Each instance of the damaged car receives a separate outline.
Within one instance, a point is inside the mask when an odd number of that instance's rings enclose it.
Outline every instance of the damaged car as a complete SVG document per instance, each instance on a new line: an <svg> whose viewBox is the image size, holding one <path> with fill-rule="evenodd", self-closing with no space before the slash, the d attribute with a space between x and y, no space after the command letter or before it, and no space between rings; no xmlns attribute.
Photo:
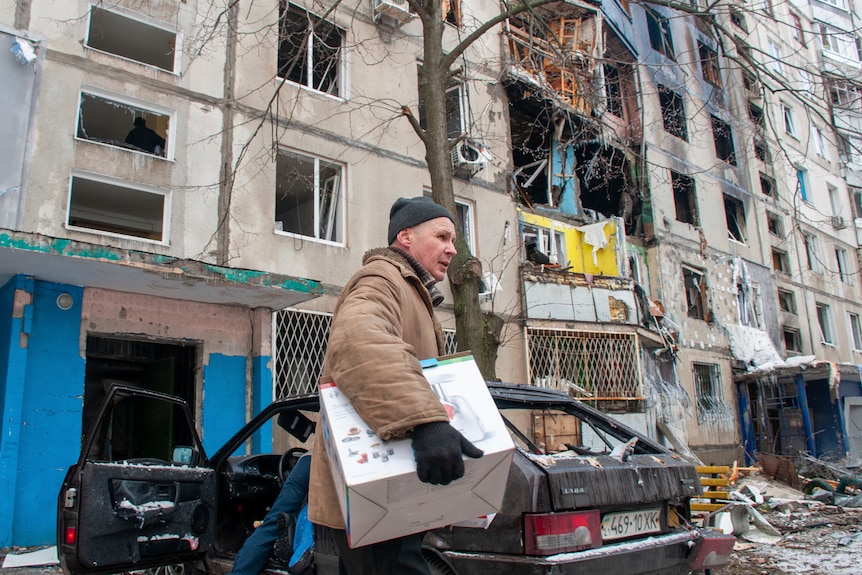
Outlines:
<svg viewBox="0 0 862 575"><path fill-rule="evenodd" d="M491 383L487 384L516 445L502 507L493 517L426 532L424 550L433 575L508 574L680 574L720 568L728 562L735 537L693 525L688 502L701 491L696 468L654 441L560 391L521 385ZM66 575L96 575L177 565L188 571L221 575L230 571L237 551L272 504L293 464L312 444L319 403L316 394L274 401L211 455L206 455L187 404L177 397L124 385L110 387L92 428L86 433L78 461L69 468L58 496L58 556ZM331 541L316 540L312 572L322 575L337 574L338 564ZM292 528L286 520L266 572L286 574Z"/></svg>

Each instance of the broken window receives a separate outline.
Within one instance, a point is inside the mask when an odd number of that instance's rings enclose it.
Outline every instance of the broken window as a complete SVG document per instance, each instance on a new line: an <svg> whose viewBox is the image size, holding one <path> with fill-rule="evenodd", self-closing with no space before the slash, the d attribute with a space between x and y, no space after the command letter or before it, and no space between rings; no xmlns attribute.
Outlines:
<svg viewBox="0 0 862 575"><path fill-rule="evenodd" d="M662 54L673 61L675 57L669 19L662 16L654 9L650 7L645 7L646 16L650 43L652 49Z"/></svg>
<svg viewBox="0 0 862 575"><path fill-rule="evenodd" d="M765 119L764 114L762 108L750 102L748 108L748 114L750 119L759 132L765 129Z"/></svg>
<svg viewBox="0 0 862 575"><path fill-rule="evenodd" d="M770 155L768 146L765 140L766 139L756 136L753 139L753 145L755 157L760 160L764 162L770 162Z"/></svg>
<svg viewBox="0 0 862 575"><path fill-rule="evenodd" d="M784 237L783 230L783 225L780 216L771 212L767 212L767 226L769 233L778 237Z"/></svg>
<svg viewBox="0 0 862 575"><path fill-rule="evenodd" d="M746 223L744 205L742 201L724 193L724 201L728 238L745 244L747 235L746 230Z"/></svg>
<svg viewBox="0 0 862 575"><path fill-rule="evenodd" d="M664 129L669 133L687 141L687 130L685 108L682 95L664 86L659 85L658 89Z"/></svg>
<svg viewBox="0 0 862 575"><path fill-rule="evenodd" d="M465 240L472 255L476 255L473 211L474 213L474 206L472 202L463 201L456 199L455 203L458 220L460 224L459 232Z"/></svg>
<svg viewBox="0 0 862 575"><path fill-rule="evenodd" d="M182 42L175 28L155 21L142 15L135 14L118 7L105 8L100 2L100 6L91 6L90 11L86 43L87 47L158 68L173 73L178 72L180 59L178 49Z"/></svg>
<svg viewBox="0 0 862 575"><path fill-rule="evenodd" d="M698 423L703 424L709 422L729 420L733 418L733 412L726 404L721 384L719 368L718 364L696 363L692 362L692 368L696 399Z"/></svg>
<svg viewBox="0 0 862 575"><path fill-rule="evenodd" d="M778 303L781 310L795 315L797 312L794 292L782 289L778 289Z"/></svg>
<svg viewBox="0 0 862 575"><path fill-rule="evenodd" d="M522 232L526 253L527 260L536 265L556 265L564 269L569 268L569 262L566 256L566 249L565 234L542 227L525 225Z"/></svg>
<svg viewBox="0 0 862 575"><path fill-rule="evenodd" d="M711 117L716 156L720 159L732 165L737 165L736 160L731 127L729 123L722 120L712 115Z"/></svg>
<svg viewBox="0 0 862 575"><path fill-rule="evenodd" d="M834 345L834 332L831 314L831 309L828 304L816 303L816 311L820 335L820 340L822 344L830 345Z"/></svg>
<svg viewBox="0 0 862 575"><path fill-rule="evenodd" d="M682 269L687 308L687 316L691 318L703 320L707 319L706 312L707 308L705 276L703 271L695 268L683 265Z"/></svg>
<svg viewBox="0 0 862 575"><path fill-rule="evenodd" d="M795 12L791 10L790 13L791 22L793 29L792 36L799 42L804 46L805 44L804 33L802 21L800 16Z"/></svg>
<svg viewBox="0 0 862 575"><path fill-rule="evenodd" d="M848 319L851 338L852 350L857 351L862 350L862 324L860 324L860 318L858 314L854 313L848 313Z"/></svg>
<svg viewBox="0 0 862 575"><path fill-rule="evenodd" d="M783 332L784 346L786 351L798 352L802 352L802 345L800 333L798 329L788 327L784 327Z"/></svg>
<svg viewBox="0 0 862 575"><path fill-rule="evenodd" d="M463 82L457 78L451 78L446 91L446 98L445 102L446 106L447 134L449 139L455 139L468 131L464 120L466 116L463 111L466 110L466 94ZM420 124L423 129L427 128L424 98L421 91L419 93L419 116Z"/></svg>
<svg viewBox="0 0 862 575"><path fill-rule="evenodd" d="M170 191L134 183L106 176L86 173L73 173L71 180L69 206L67 216L67 224L70 228L83 229L162 242L167 242L167 216L170 204Z"/></svg>
<svg viewBox="0 0 862 575"><path fill-rule="evenodd" d="M777 198L776 183L774 179L761 173L759 176L760 182L761 191L764 195L769 197L775 199Z"/></svg>
<svg viewBox="0 0 862 575"><path fill-rule="evenodd" d="M620 70L619 66L609 63L605 63L603 67L605 83L606 103L606 108L609 113L620 118L624 118L623 93L620 77Z"/></svg>
<svg viewBox="0 0 862 575"><path fill-rule="evenodd" d="M278 62L278 76L287 80L309 88L335 96L343 96L342 65L342 48L344 33L337 27L312 15L302 8L281 0L280 5L280 16Z"/></svg>
<svg viewBox="0 0 862 575"><path fill-rule="evenodd" d="M852 285L852 274L849 266L849 262L847 252L844 248L836 247L835 249L835 253L838 271L841 282L845 284Z"/></svg>
<svg viewBox="0 0 862 575"><path fill-rule="evenodd" d="M344 170L342 165L323 159L285 150L279 150L276 163L276 183L275 222L276 230L312 238L344 244Z"/></svg>
<svg viewBox="0 0 862 575"><path fill-rule="evenodd" d="M715 50L702 42L698 42L698 46L702 72L704 80L717 87L722 87L719 63L718 54Z"/></svg>
<svg viewBox="0 0 862 575"><path fill-rule="evenodd" d="M695 226L699 225L697 205L695 191L695 182L691 177L671 171L671 176L674 198L676 217L678 221L690 224Z"/></svg>
<svg viewBox="0 0 862 575"><path fill-rule="evenodd" d="M819 243L817 237L811 234L805 233L803 237L806 250L806 257L807 269L818 274L822 272L822 267L820 255Z"/></svg>
<svg viewBox="0 0 862 575"><path fill-rule="evenodd" d="M758 97L760 93L760 84L758 80L756 75L748 70L742 70L743 85L748 92L754 96Z"/></svg>
<svg viewBox="0 0 862 575"><path fill-rule="evenodd" d="M87 89L81 91L76 138L171 158L174 152L167 143L172 117L170 112L164 109L158 111L125 101L122 97L109 95L96 90ZM138 136L139 130L152 130L156 135L145 132Z"/></svg>
<svg viewBox="0 0 862 575"><path fill-rule="evenodd" d="M617 35L613 29L606 27L604 31L605 35L605 58L603 66L605 101L607 112L624 121L625 128L620 135L625 139L634 139L639 140L641 135L640 116L636 96L637 92L635 80L635 57L624 42Z"/></svg>
<svg viewBox="0 0 862 575"><path fill-rule="evenodd" d="M790 269L788 256L786 252L774 247L772 249L772 266L775 271L790 273Z"/></svg>

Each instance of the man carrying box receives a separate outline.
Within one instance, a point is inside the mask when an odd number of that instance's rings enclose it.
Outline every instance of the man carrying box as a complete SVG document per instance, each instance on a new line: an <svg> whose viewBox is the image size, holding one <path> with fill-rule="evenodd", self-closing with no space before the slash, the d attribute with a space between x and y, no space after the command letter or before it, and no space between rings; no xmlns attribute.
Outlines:
<svg viewBox="0 0 862 575"><path fill-rule="evenodd" d="M388 234L389 247L372 249L363 256L363 265L345 285L335 309L322 376L334 380L361 417L383 441L411 436L419 479L426 483L446 485L464 475L463 454L476 459L484 454L450 425L448 414L423 375L420 360L444 355L443 331L432 310L444 300L435 284L443 279L454 255L455 223L450 213L427 197L399 198L391 207ZM309 517L313 523L330 530L339 550L341 562L349 575L429 575L429 569L421 553L422 533L350 549L336 490L344 487L335 484L321 433L317 433L312 463L309 502Z"/></svg>

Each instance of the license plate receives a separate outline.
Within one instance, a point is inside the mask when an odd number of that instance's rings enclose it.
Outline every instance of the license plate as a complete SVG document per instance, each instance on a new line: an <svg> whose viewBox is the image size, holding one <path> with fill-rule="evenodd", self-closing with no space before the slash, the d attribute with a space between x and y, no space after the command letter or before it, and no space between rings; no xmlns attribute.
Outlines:
<svg viewBox="0 0 862 575"><path fill-rule="evenodd" d="M660 521L661 509L655 508L635 511L611 513L606 515L602 518L602 541L609 541L645 534L655 533L661 530Z"/></svg>

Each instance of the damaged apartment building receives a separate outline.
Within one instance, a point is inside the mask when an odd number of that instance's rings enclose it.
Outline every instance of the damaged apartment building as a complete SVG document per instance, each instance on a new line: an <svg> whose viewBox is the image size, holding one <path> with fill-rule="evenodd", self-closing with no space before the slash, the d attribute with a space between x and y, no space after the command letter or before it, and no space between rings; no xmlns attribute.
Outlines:
<svg viewBox="0 0 862 575"><path fill-rule="evenodd" d="M10 494L0 506L0 547L44 545L54 541L56 491L106 388L119 382L176 394L188 402L206 450L211 450L275 398L315 391L337 295L367 251L386 241L381 216L398 197L432 193L424 145L403 115L406 108L423 121L418 75L423 62L422 25L405 0L266 0L220 9L207 0L22 0L0 9L0 62L5 118L0 159L0 386L3 412L0 474ZM856 363L862 348L855 221L835 219L860 208L862 180L845 181L854 157L819 116L809 116L800 102L756 87L776 77L784 54L812 63L823 57L813 33L844 21L797 7L807 52L800 52L791 33L772 34L761 8L720 9L709 18L644 3L560 1L503 20L463 53L446 94L454 192L461 234L485 273L480 304L503 319L496 373L500 380L559 388L704 462L726 463L786 445L838 453L845 449L846 419L836 410L862 395ZM500 12L497 2L444 1L446 50ZM717 34L714 22L754 47L748 55L775 73L752 78L739 44ZM437 309L450 351L458 349L451 292L443 282L447 301ZM832 70L835 103L851 108L855 87ZM537 418L533 438L538 444L560 429ZM141 121L156 134L143 140L128 135ZM774 19L791 22L791 5L778 7ZM794 421L794 440L779 427ZM784 68L797 84L799 65ZM273 440L254 437L250 450Z"/></svg>
<svg viewBox="0 0 862 575"><path fill-rule="evenodd" d="M810 62L859 61L849 48L840 54L829 32L851 8L827 6L811 19L807 5L749 7L734 3L711 14L685 15L658 5L619 3L547 6L536 19L510 19L504 31L511 61L503 79L510 107L513 170L509 184L517 204L524 252L522 272L530 377L533 384L554 386L643 427L706 462L755 461L759 452L791 455L799 451L834 459L858 451L850 438L859 418L860 293L856 237L844 216L860 195L845 180L859 154L827 122L836 103L858 107L857 88L844 75L830 84L813 81L823 72ZM771 33L770 22L788 33Z"/></svg>

